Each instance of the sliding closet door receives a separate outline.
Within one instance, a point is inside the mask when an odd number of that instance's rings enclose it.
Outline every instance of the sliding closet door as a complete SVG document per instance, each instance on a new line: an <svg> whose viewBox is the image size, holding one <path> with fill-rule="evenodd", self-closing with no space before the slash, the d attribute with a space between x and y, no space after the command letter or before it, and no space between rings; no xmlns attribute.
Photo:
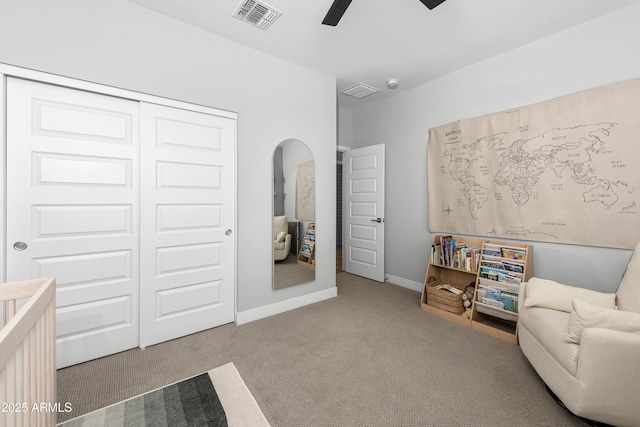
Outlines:
<svg viewBox="0 0 640 427"><path fill-rule="evenodd" d="M7 281L53 276L57 277L57 365L63 367L139 346L138 233L139 165L138 122L139 106L137 102L19 79L7 78Z"/></svg>
<svg viewBox="0 0 640 427"><path fill-rule="evenodd" d="M235 120L153 104L141 103L141 111L141 327L140 347L143 347L234 321L235 290L234 279L234 240Z"/></svg>

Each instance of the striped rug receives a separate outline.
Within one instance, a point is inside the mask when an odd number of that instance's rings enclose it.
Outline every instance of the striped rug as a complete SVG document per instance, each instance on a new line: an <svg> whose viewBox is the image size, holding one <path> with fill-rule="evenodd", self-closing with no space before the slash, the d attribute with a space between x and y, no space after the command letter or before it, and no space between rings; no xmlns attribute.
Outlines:
<svg viewBox="0 0 640 427"><path fill-rule="evenodd" d="M165 427L184 426L247 427L270 426L234 365L230 363L213 370L165 387L115 404L60 424L59 427L121 427L142 426Z"/></svg>

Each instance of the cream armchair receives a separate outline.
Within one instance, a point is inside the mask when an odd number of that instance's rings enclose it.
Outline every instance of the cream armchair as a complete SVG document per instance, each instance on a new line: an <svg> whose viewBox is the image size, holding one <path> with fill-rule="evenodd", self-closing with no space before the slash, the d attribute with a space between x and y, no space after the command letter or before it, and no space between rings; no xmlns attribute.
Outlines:
<svg viewBox="0 0 640 427"><path fill-rule="evenodd" d="M287 216L275 216L274 219L273 229L274 237L274 261L280 261L286 259L291 249L291 234L288 234L288 221Z"/></svg>
<svg viewBox="0 0 640 427"><path fill-rule="evenodd" d="M559 284L552 281L534 278L521 285L519 295L519 312L518 335L521 349L541 378L567 409L576 415L591 420L619 426L640 426L640 406L638 402L640 395L640 245L638 245L628 265L624 276L616 293L607 294Z"/></svg>

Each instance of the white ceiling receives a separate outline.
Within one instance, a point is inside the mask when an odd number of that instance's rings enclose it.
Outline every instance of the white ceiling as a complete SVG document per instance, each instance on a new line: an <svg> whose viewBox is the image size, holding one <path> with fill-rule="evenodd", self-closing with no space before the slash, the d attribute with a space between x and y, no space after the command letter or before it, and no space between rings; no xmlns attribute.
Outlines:
<svg viewBox="0 0 640 427"><path fill-rule="evenodd" d="M387 97L420 85L472 64L580 24L629 5L639 3L640 0L448 0L431 11L418 0L353 0L337 27L326 26L321 23L333 0L262 0L283 13L265 32L231 16L241 0L129 0L143 6L224 37L336 78L339 91L359 82L379 88L380 92L360 100L339 94L338 105L350 108ZM391 78L399 79L399 87L393 91L386 88L386 81Z"/></svg>

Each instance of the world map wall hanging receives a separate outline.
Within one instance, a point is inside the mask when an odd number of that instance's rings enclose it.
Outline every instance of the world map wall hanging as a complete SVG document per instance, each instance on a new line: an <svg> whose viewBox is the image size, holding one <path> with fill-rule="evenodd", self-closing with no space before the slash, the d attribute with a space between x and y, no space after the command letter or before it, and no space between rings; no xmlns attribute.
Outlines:
<svg viewBox="0 0 640 427"><path fill-rule="evenodd" d="M620 248L635 248L640 239L640 79L633 79L506 111L456 122L430 129L428 147L429 231L493 237Z"/></svg>

